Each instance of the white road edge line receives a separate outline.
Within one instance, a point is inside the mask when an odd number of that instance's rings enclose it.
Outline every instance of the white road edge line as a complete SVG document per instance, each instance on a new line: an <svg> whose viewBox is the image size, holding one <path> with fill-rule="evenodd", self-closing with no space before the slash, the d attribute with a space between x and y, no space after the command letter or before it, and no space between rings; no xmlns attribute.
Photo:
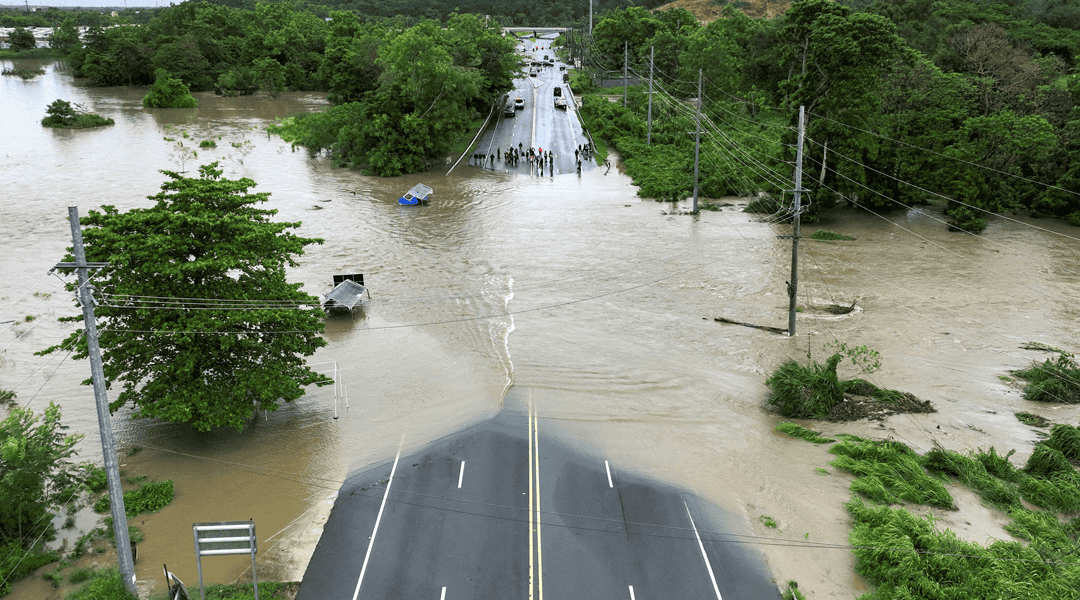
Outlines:
<svg viewBox="0 0 1080 600"><path fill-rule="evenodd" d="M445 600L446 596L446 589L448 589L444 586L443 585L441 593L440 600Z"/></svg>
<svg viewBox="0 0 1080 600"><path fill-rule="evenodd" d="M632 585L629 586L630 599L632 600L636 600L634 589Z"/></svg>
<svg viewBox="0 0 1080 600"><path fill-rule="evenodd" d="M708 570L716 596L718 600L723 600L717 584L714 572L697 529L689 510L688 505L684 501L684 506L686 509L696 536L697 540Z"/></svg>
<svg viewBox="0 0 1080 600"><path fill-rule="evenodd" d="M465 463L464 459L461 463L459 474L459 480L458 478L457 488L459 489L462 487L463 475Z"/></svg>
<svg viewBox="0 0 1080 600"><path fill-rule="evenodd" d="M390 476L388 480L386 489L372 533L358 580L352 600L357 600L361 585L368 565L374 542L381 520L400 456L404 438L403 434L402 441L399 447Z"/></svg>
<svg viewBox="0 0 1080 600"><path fill-rule="evenodd" d="M607 472L607 476L609 484L609 488L613 488L613 483L611 474L610 470L609 461L605 460L605 467Z"/></svg>

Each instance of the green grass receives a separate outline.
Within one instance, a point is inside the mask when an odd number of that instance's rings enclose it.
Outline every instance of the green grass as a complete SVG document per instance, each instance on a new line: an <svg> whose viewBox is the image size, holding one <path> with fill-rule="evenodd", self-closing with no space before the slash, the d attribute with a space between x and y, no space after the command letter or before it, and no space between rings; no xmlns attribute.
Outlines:
<svg viewBox="0 0 1080 600"><path fill-rule="evenodd" d="M772 392L768 400L783 416L793 418L824 418L834 406L843 400L843 392L835 370L842 357L838 354L834 354L824 365L814 362L805 366L793 360L789 360L780 366L766 381Z"/></svg>
<svg viewBox="0 0 1080 600"><path fill-rule="evenodd" d="M72 594L68 595L65 600L137 600L137 597L126 590L122 577L116 568L95 571L88 583Z"/></svg>
<svg viewBox="0 0 1080 600"><path fill-rule="evenodd" d="M173 482L169 480L158 482L151 481L144 483L137 489L124 492L124 505L126 514L130 517L146 513L156 512L171 502L174 496ZM94 504L93 511L103 513L110 511L110 500L107 493Z"/></svg>
<svg viewBox="0 0 1080 600"><path fill-rule="evenodd" d="M851 440L843 438L830 448L829 452L838 456L830 464L835 467L852 473L857 476L850 489L878 503L891 504L905 502L949 509L953 508L953 499L939 480L931 477L924 469L918 456L908 447L900 442L888 441Z"/></svg>
<svg viewBox="0 0 1080 600"><path fill-rule="evenodd" d="M1047 427L1052 423L1047 419L1037 414L1025 412L1016 412L1015 415L1018 420L1026 425L1037 427Z"/></svg>
<svg viewBox="0 0 1080 600"><path fill-rule="evenodd" d="M25 80L31 79L39 75L43 75L46 71L42 68L21 68L7 69L3 70L0 74L17 76Z"/></svg>
<svg viewBox="0 0 1080 600"><path fill-rule="evenodd" d="M68 577L69 582L75 584L82 583L89 580L95 576L96 569L89 567L81 567L73 570Z"/></svg>
<svg viewBox="0 0 1080 600"><path fill-rule="evenodd" d="M475 119L470 122L465 131L455 142L451 149L451 155L459 156L468 152L470 148L470 143L475 136L477 131L484 123L485 117ZM502 118L501 111L499 111L491 118Z"/></svg>
<svg viewBox="0 0 1080 600"><path fill-rule="evenodd" d="M204 140L200 142L199 146L202 148L215 148L217 143L213 140Z"/></svg>
<svg viewBox="0 0 1080 600"><path fill-rule="evenodd" d="M27 50L17 51L9 49L0 49L0 59L27 58L60 58L61 56L59 52L51 48L45 47Z"/></svg>
<svg viewBox="0 0 1080 600"><path fill-rule="evenodd" d="M1052 429L1049 438L1041 443L1047 446L1062 453L1065 458L1074 461L1080 461L1080 429L1066 424L1056 424Z"/></svg>
<svg viewBox="0 0 1080 600"><path fill-rule="evenodd" d="M849 241L854 240L857 238L825 230L819 230L810 236L810 239L822 241L838 241L836 240Z"/></svg>
<svg viewBox="0 0 1080 600"><path fill-rule="evenodd" d="M1036 547L1016 542L997 541L987 547L959 540L951 530L937 531L932 517L920 517L906 510L882 506L866 506L861 499L854 498L845 505L854 520L849 542L856 547L856 571L877 587L872 597L876 600L927 598L1030 598L1034 599L1075 598L1078 591L1076 582L1080 581L1080 566L1075 555L1052 561Z"/></svg>
<svg viewBox="0 0 1080 600"><path fill-rule="evenodd" d="M1025 399L1033 401L1072 404L1080 403L1080 368L1071 354L1063 353L1056 358L1048 359L1042 363L1034 362L1029 368L1012 372L1014 375L1027 381L1023 393Z"/></svg>
<svg viewBox="0 0 1080 600"><path fill-rule="evenodd" d="M205 585L206 600L254 600L254 589L252 584L230 584L226 585ZM273 600L287 597L287 592L294 592L299 586L299 582L271 582L259 581L259 600ZM151 600L166 600L165 594L151 594ZM190 596L194 592L193 598L197 597L197 592L189 585L188 590Z"/></svg>
<svg viewBox="0 0 1080 600"><path fill-rule="evenodd" d="M776 425L776 429L793 437L797 437L816 444L833 443L834 439L822 437L818 432L803 427L797 424L786 422L781 422Z"/></svg>
<svg viewBox="0 0 1080 600"><path fill-rule="evenodd" d="M775 519L769 516L763 515L759 516L760 522L767 527L771 528L778 529L778 524Z"/></svg>
<svg viewBox="0 0 1080 600"><path fill-rule="evenodd" d="M806 600L806 596L799 590L798 583L793 580L787 582L787 588L783 593L782 600Z"/></svg>
<svg viewBox="0 0 1080 600"><path fill-rule="evenodd" d="M829 471L826 469L820 467L816 467L815 470L818 473L824 475L828 475Z"/></svg>

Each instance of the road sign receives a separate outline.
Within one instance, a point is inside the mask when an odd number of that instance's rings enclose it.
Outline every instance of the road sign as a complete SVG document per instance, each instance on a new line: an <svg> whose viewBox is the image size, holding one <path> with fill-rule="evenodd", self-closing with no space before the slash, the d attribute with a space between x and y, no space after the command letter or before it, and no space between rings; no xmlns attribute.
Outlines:
<svg viewBox="0 0 1080 600"><path fill-rule="evenodd" d="M205 600L205 593L201 560L201 556L250 554L252 561L253 582L255 593L255 600L258 600L258 591L255 558L257 550L256 533L253 521L238 521L234 522L217 522L197 523L193 524L193 534L199 577L201 598Z"/></svg>

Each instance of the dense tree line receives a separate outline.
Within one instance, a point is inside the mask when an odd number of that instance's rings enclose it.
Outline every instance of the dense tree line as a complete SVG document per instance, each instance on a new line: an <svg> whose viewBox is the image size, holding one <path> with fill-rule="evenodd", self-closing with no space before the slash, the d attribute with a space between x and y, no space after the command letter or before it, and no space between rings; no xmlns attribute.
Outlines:
<svg viewBox="0 0 1080 600"><path fill-rule="evenodd" d="M659 85L673 97L683 101L697 96L695 81L701 68L704 84L703 117L715 131L703 152L716 168L703 181L703 193L714 196L747 192L748 181L757 182L757 189L777 193L785 186L761 174L765 166L788 173L793 155L797 106L805 106L808 114L804 187L811 189L812 211L827 209L844 200L874 209L889 209L931 201L946 202L946 212L965 230L982 230L985 213L1027 208L1035 216L1063 217L1080 226L1080 111L1080 80L1074 75L1080 47L1080 31L1073 29L1080 10L1067 2L887 0L837 3L830 0L796 0L784 16L770 20L752 20L729 8L725 17L702 27L690 19L631 8L610 14L596 28L590 65L597 69L621 68L622 45L626 41L637 71L646 73L650 50L655 51ZM671 161L662 155L692 156L692 140L683 133L650 148L643 145L646 96L632 97L629 107L588 103L589 122L627 154L628 164L649 165L635 176L651 195L677 197L687 192L687 160ZM683 121L674 130L692 128L692 110L678 104L664 108ZM664 164L677 165L678 175L663 174ZM787 148L769 160L768 147Z"/></svg>
<svg viewBox="0 0 1080 600"><path fill-rule="evenodd" d="M330 101L336 105L325 112L300 116L281 130L281 134L312 151L328 150L337 164L359 166L376 175L395 175L425 170L428 158L445 154L475 116L486 114L492 102L510 88L520 63L513 49L515 41L475 14L453 15L445 24L427 19L405 30L378 23L361 23L353 13L334 12L325 55L318 74L326 83Z"/></svg>
<svg viewBox="0 0 1080 600"><path fill-rule="evenodd" d="M353 12L370 19L401 19L405 26L414 24L420 19L447 21L454 13L482 15L493 19L505 26L562 26L574 21L587 21L589 12L588 0L574 0L570 2L551 0L506 0L496 3L479 0L320 0L324 7L311 6L314 11L340 10ZM638 5L650 8L664 4L666 0L593 0L594 23L603 14L612 10ZM253 8L259 0L211 0L218 4L238 8Z"/></svg>

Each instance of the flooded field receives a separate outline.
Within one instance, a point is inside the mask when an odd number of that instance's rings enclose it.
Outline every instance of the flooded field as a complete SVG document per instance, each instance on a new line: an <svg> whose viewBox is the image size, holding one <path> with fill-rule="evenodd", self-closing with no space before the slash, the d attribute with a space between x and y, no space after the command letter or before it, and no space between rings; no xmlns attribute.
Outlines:
<svg viewBox="0 0 1080 600"><path fill-rule="evenodd" d="M229 99L198 93L198 110L143 110L143 89L89 89L75 83L58 62L22 61L45 66L47 73L30 81L0 77L0 187L0 273L0 387L17 391L17 402L39 412L51 401L63 406L63 422L84 436L80 458L100 462L100 445L87 362L33 353L61 341L74 327L55 318L78 313L61 280L47 274L71 242L66 208L144 207L170 171L219 160L230 178L253 178L283 220L304 222L298 234L323 238L290 274L312 294L325 294L335 273L362 272L373 296L361 313L327 320L326 346L310 362L339 377L339 393L328 387L254 420L246 430L196 434L184 427L134 420L122 409L114 418L125 472L175 480L176 500L162 512L133 520L146 533L136 570L143 590L162 591L162 563L188 582L197 581L191 538L192 522L254 518L259 533L259 579L300 579L339 485L348 472L498 414L512 389L529 389L541 416L541 435L557 436L618 466L687 487L740 517L779 581L794 579L817 597L851 597L867 589L854 572L850 550L807 548L802 542L847 543L849 478L827 467L831 454L772 430L779 418L765 407L766 375L788 358L825 357L824 345L836 339L880 351L884 363L872 381L932 401L939 412L847 424L814 424L819 430L898 439L918 449L1015 448L1024 461L1037 435L1012 415L1018 409L1076 424L1080 408L1032 405L1002 376L1046 355L1019 347L1031 340L1074 351L1080 330L1080 230L1053 221L996 218L979 238L948 233L933 212L842 213L820 227L855 237L856 241L802 244L800 303L856 303L860 310L847 317L801 312L796 338L715 322L715 317L785 328L790 254L789 227L761 223L733 206L695 216L673 216L672 206L638 198L628 178L614 170L543 178L496 173L463 165L453 172L381 179L335 168L265 133L275 119L326 106L318 93ZM941 524L976 542L1006 537L994 515L968 496L958 496L959 512L941 515ZM61 132L39 126L47 105L60 97L116 120L114 127ZM208 582L249 581L250 562L241 557L204 563ZM432 205L412 208L395 203L403 191L422 181L436 190ZM52 588L36 577L17 587L11 598L40 598ZM196 146L204 139L218 144L181 166L174 144ZM779 530L760 525L761 514L777 519ZM244 157L231 144L247 141L254 146Z"/></svg>

